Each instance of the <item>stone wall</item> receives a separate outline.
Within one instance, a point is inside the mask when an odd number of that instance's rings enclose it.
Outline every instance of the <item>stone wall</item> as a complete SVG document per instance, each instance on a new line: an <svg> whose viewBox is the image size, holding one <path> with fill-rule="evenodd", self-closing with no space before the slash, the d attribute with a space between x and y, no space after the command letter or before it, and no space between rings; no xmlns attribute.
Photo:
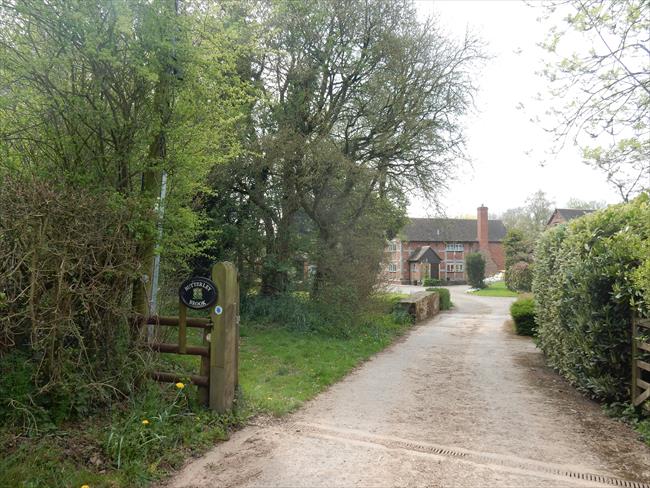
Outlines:
<svg viewBox="0 0 650 488"><path fill-rule="evenodd" d="M424 291L412 294L407 297L400 300L400 306L415 319L415 322L417 322L428 319L436 315L440 309L440 297L436 292L430 291Z"/></svg>

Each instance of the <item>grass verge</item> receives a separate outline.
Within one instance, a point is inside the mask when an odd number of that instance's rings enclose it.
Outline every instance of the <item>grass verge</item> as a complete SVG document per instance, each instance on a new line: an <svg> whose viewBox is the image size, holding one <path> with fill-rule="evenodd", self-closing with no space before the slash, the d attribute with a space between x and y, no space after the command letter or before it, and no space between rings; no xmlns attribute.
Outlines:
<svg viewBox="0 0 650 488"><path fill-rule="evenodd" d="M508 289L506 286L504 281L500 281L489 284L486 288L477 291L471 292L471 294L480 296L497 297L515 297L519 296L519 294Z"/></svg>
<svg viewBox="0 0 650 488"><path fill-rule="evenodd" d="M286 316L278 315L277 307L256 307L253 315L241 318L240 381L242 393L232 414L217 415L196 404L194 387L146 383L128 400L114 405L110 412L100 413L83 420L31 431L29 435L16 429L0 428L0 487L48 488L89 486L115 488L145 486L180 467L187 457L200 454L219 441L227 439L229 431L239 427L256 414L282 415L292 411L342 377L362 362L391 343L412 325L407 316L392 311L400 295L381 295L363 313L354 315L352 323L345 317L337 324L337 317L326 317L299 298ZM166 367L179 371L196 371L198 358L168 355ZM308 329L296 329L294 314L299 314L302 322L312 324ZM189 340L196 342L199 337L193 336Z"/></svg>

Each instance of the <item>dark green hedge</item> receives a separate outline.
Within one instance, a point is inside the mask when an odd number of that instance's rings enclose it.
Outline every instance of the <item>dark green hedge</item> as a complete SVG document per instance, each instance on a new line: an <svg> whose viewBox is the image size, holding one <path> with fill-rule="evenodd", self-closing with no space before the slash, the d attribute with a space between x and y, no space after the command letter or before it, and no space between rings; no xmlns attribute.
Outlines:
<svg viewBox="0 0 650 488"><path fill-rule="evenodd" d="M577 387L594 397L609 401L623 401L628 399L630 375L631 319L634 312L647 314L650 288L650 206L646 193L630 203L613 206L546 231L540 239L536 248L533 290L537 304L538 343L547 357L549 363Z"/></svg>
<svg viewBox="0 0 650 488"><path fill-rule="evenodd" d="M485 287L484 281L485 277L485 260L482 254L478 253L468 253L465 258L465 263L468 282L473 288L481 289Z"/></svg>
<svg viewBox="0 0 650 488"><path fill-rule="evenodd" d="M514 322L516 333L520 335L531 336L535 335L536 330L535 315L535 300L530 296L524 296L513 302L510 308L510 312Z"/></svg>
<svg viewBox="0 0 650 488"><path fill-rule="evenodd" d="M438 293L440 297L440 310L448 310L451 308L452 304L450 297L450 293L448 289L444 288L427 288L426 291L434 291Z"/></svg>

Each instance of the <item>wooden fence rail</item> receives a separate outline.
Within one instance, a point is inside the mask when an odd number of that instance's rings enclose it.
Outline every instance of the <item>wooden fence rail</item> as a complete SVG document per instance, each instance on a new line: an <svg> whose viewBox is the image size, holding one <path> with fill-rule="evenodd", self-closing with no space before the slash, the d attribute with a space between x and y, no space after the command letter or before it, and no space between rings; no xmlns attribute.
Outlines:
<svg viewBox="0 0 650 488"><path fill-rule="evenodd" d="M146 325L178 327L178 344L150 342L146 344L151 350L162 353L196 355L201 357L200 371L198 375L180 375L175 373L156 371L150 374L156 381L177 383L188 379L199 388L199 400L220 413L230 410L233 405L238 379L239 315L239 288L237 271L233 263L224 262L215 264L212 270L213 290L215 284L218 291L216 303L203 305L201 309L209 309L210 318L201 318L187 317L187 306L179 301L179 317L159 316L137 316L135 321L142 326ZM203 329L202 338L203 345L187 345L187 327Z"/></svg>
<svg viewBox="0 0 650 488"><path fill-rule="evenodd" d="M644 403L650 396L650 382L644 380L644 371L650 374L650 363L639 359L639 350L647 352L650 352L650 339L645 340L639 337L640 334L650 334L650 319L645 319L635 318L632 323L632 370L631 393L632 404L636 407Z"/></svg>

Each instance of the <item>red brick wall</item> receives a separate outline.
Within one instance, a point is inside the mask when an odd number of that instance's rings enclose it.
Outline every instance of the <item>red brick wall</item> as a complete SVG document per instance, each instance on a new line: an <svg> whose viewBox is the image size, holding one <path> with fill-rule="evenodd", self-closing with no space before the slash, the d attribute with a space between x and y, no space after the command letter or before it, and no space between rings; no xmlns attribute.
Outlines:
<svg viewBox="0 0 650 488"><path fill-rule="evenodd" d="M493 260L497 267L497 271L501 271L505 270L505 253L503 245L501 242L490 242L488 248L491 256Z"/></svg>
<svg viewBox="0 0 650 488"><path fill-rule="evenodd" d="M555 211L547 225L547 227L551 227L565 222L565 220L564 220L559 212Z"/></svg>
<svg viewBox="0 0 650 488"><path fill-rule="evenodd" d="M466 274L463 272L446 272L446 260L463 262L467 253L479 251L479 242L464 242L464 252L445 252L446 244L441 242L421 241L406 241L401 243L401 253L399 242L397 251L390 251L386 250L386 266L384 274L389 282L394 283L410 284L415 280L419 281L420 277L419 266L415 274L410 273L410 264L408 261L409 256L417 249L422 246L430 246L440 257L442 261L439 265L439 279L446 282L448 277L450 281L466 281ZM505 269L505 258L503 246L500 242L489 242L487 251L490 255L497 269L491 271L494 272ZM396 272L387 272L388 263L394 263L396 267Z"/></svg>

